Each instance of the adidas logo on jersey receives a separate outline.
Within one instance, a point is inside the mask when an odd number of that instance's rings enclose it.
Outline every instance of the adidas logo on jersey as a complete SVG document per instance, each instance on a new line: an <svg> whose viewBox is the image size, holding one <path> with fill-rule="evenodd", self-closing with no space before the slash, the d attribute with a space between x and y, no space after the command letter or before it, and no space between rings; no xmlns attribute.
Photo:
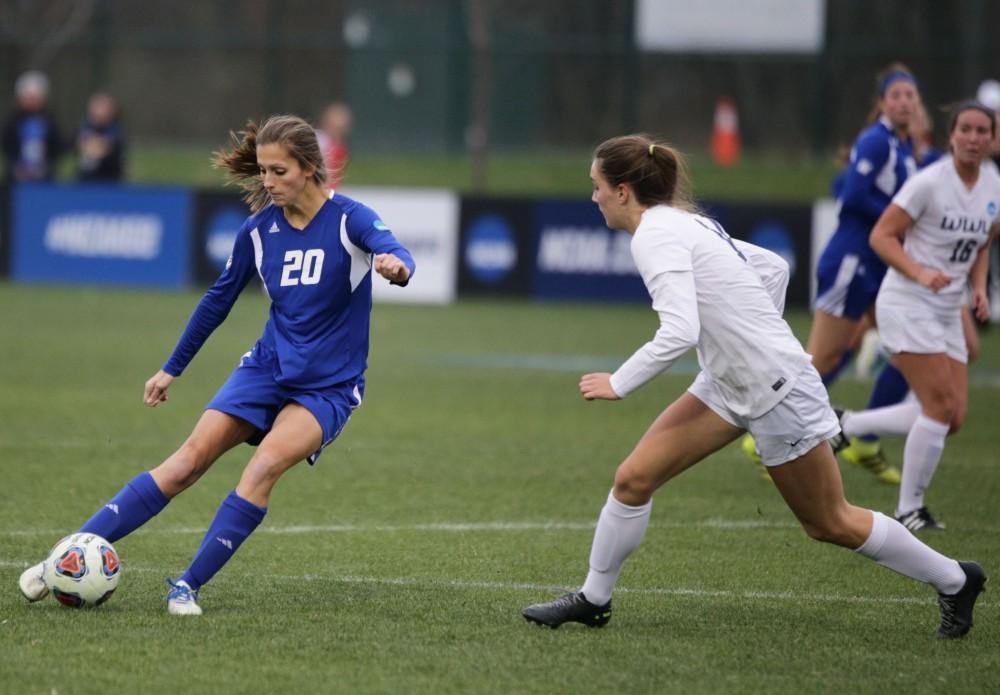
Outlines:
<svg viewBox="0 0 1000 695"><path fill-rule="evenodd" d="M215 539L221 543L230 550L234 549L231 540L220 537L218 537Z"/></svg>
<svg viewBox="0 0 1000 695"><path fill-rule="evenodd" d="M117 515L118 513L119 515L119 510L118 505L111 503L109 503L105 505L105 506Z"/></svg>
<svg viewBox="0 0 1000 695"><path fill-rule="evenodd" d="M276 233L280 231L280 229L276 223L277 222L272 222L272 224L268 231L268 233Z"/></svg>

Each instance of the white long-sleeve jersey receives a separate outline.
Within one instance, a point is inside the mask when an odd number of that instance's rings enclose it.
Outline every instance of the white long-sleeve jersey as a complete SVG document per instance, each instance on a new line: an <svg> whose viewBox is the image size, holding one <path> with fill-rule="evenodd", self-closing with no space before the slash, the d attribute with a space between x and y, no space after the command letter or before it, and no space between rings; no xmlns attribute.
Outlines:
<svg viewBox="0 0 1000 695"><path fill-rule="evenodd" d="M775 254L747 243L732 240L715 220L663 205L646 209L631 242L631 252L661 321L654 338L636 351L611 377L611 387L623 398L665 370L692 347L696 347L699 363L717 386L727 407L737 415L755 419L770 410L787 394L810 359L781 316L788 277L787 264Z"/></svg>

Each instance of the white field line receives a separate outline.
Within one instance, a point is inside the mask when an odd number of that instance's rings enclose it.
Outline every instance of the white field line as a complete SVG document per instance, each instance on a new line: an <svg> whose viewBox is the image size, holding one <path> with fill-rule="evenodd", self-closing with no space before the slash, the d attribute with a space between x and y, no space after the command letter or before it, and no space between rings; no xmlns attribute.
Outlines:
<svg viewBox="0 0 1000 695"><path fill-rule="evenodd" d="M483 532L593 530L596 522L510 522L499 521L495 522L394 524L354 524L261 526L254 533L273 534L347 533L388 532ZM791 529L799 527L795 522L776 522L757 520L708 519L703 521L654 523L649 525L649 529L677 528L742 529ZM70 532L65 529L24 528L20 529L0 529L0 536L55 536L60 537ZM203 534L207 527L174 527L160 528L155 525L142 529L136 533L168 534Z"/></svg>
<svg viewBox="0 0 1000 695"><path fill-rule="evenodd" d="M902 597L871 597L830 594L806 594L791 592L709 590L689 588L638 588L616 587L616 594L655 595L741 601L783 601L787 602L876 604L933 605L936 601L932 598ZM399 577L376 577L370 576L313 574L293 575L260 573L259 576L283 582L328 582L346 584L397 586L431 589L475 589L505 591L562 592L568 589L564 586L534 583L461 580L440 580ZM162 574L163 569L122 564L125 572ZM29 562L0 559L0 568L26 568ZM992 603L978 602L976 607L991 609L998 607Z"/></svg>
<svg viewBox="0 0 1000 695"><path fill-rule="evenodd" d="M267 525L259 527L254 533L280 535L342 533L471 532L574 531L586 531L595 529L595 521L577 522L518 522L496 521L492 522L452 522L405 524L339 524L317 525ZM667 529L712 529L719 530L798 529L800 524L790 521L769 521L761 519L734 519L712 518L707 520L650 523L648 529L652 531ZM38 536L59 538L73 531L65 529L23 528L19 529L0 529L0 537L26 537ZM135 532L141 534L156 534L179 535L204 534L207 527L161 527L154 524ZM977 526L961 528L949 533L1000 533L999 527Z"/></svg>

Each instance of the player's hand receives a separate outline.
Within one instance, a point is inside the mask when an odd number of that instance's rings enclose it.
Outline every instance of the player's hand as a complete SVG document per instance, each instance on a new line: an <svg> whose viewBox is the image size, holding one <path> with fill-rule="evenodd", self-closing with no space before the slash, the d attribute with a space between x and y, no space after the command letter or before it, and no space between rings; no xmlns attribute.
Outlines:
<svg viewBox="0 0 1000 695"><path fill-rule="evenodd" d="M619 400L620 398L613 389L610 382L611 377L611 373L590 373L582 376L580 382L580 391L583 397L588 400L602 399L605 400Z"/></svg>
<svg viewBox="0 0 1000 695"><path fill-rule="evenodd" d="M951 282L952 278L941 271L936 269L926 267L922 267L915 279L919 284L930 289L936 293L948 286Z"/></svg>
<svg viewBox="0 0 1000 695"><path fill-rule="evenodd" d="M399 258L392 254L387 253L375 256L374 268L377 273L392 282L403 284L409 279L410 273L409 268Z"/></svg>
<svg viewBox="0 0 1000 695"><path fill-rule="evenodd" d="M987 294L981 290L973 290L971 298L971 306L974 317L982 322L988 320L990 316L989 304Z"/></svg>
<svg viewBox="0 0 1000 695"><path fill-rule="evenodd" d="M160 403L168 400L167 391L174 377L161 369L145 383L143 400L144 404L150 407L154 407Z"/></svg>

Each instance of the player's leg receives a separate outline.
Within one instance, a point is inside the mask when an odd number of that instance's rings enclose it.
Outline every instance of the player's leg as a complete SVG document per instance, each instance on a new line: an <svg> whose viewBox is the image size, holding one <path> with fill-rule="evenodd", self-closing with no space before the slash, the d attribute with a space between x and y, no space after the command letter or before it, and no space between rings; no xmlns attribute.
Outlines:
<svg viewBox="0 0 1000 695"><path fill-rule="evenodd" d="M207 410L202 415L189 437L180 448L152 471L145 471L128 482L117 494L82 525L79 532L96 534L113 543L126 536L144 524L161 511L171 499L196 481L223 453L248 438L255 428L241 420L217 411ZM43 564L39 563L22 573L19 583L22 593L30 602L44 597L49 591L42 578Z"/></svg>
<svg viewBox="0 0 1000 695"><path fill-rule="evenodd" d="M894 357L913 388L922 409L908 432L904 449L904 463L901 487L895 517L911 530L944 528L928 511L924 497L942 456L946 436L960 427L965 417L967 394L967 370L965 364L943 353L932 354L898 353Z"/></svg>
<svg viewBox="0 0 1000 695"><path fill-rule="evenodd" d="M191 563L176 583L171 582L172 588L168 597L168 612L180 615L201 615L201 609L197 604L197 593L229 560L264 518L272 489L280 477L290 468L321 448L324 442L324 431L313 412L297 403L289 403L278 414L271 429L261 442L245 469L238 485L223 501Z"/></svg>
<svg viewBox="0 0 1000 695"><path fill-rule="evenodd" d="M161 511L170 500L195 482L222 454L247 439L254 431L253 426L238 418L213 410L205 410L190 435L180 448L154 469L140 474L128 483L112 500L96 513L81 527L80 531L100 535L113 543L135 530Z"/></svg>
<svg viewBox="0 0 1000 695"><path fill-rule="evenodd" d="M846 316L838 316L817 308L814 315L806 350L812 357L813 364L826 384L832 383L849 360L852 346L858 340L859 320Z"/></svg>
<svg viewBox="0 0 1000 695"><path fill-rule="evenodd" d="M845 433L850 439L850 445L841 452L844 459L869 471L881 482L897 486L902 477L898 468L889 464L882 449L879 434L893 431L878 424L870 424L858 434L854 430L845 429ZM879 414L886 414L892 423L897 422L900 415L905 416L913 407L903 402L909 390L909 385L900 370L890 362L885 365L879 372L865 411L869 418L877 418ZM855 428L864 426L855 421ZM897 411L891 409L901 406Z"/></svg>
<svg viewBox="0 0 1000 695"><path fill-rule="evenodd" d="M879 513L851 505L845 499L839 470L829 445L824 442L796 460L772 469L772 477L778 490L809 536L815 539L849 548L903 575L932 585L939 593L942 621L937 634L944 638L962 637L971 626L974 603L985 582L985 574L977 564L968 562L960 563L939 553L921 542L897 521Z"/></svg>
<svg viewBox="0 0 1000 695"><path fill-rule="evenodd" d="M734 440L743 432L741 428L723 418L690 392L686 392L657 418L616 472L614 486L600 514L591 549L588 574L581 591L568 593L555 601L529 606L522 613L529 621L555 628L567 621L580 622L593 627L601 627L609 621L612 591L625 561L641 542L649 521L652 493L669 480Z"/></svg>

